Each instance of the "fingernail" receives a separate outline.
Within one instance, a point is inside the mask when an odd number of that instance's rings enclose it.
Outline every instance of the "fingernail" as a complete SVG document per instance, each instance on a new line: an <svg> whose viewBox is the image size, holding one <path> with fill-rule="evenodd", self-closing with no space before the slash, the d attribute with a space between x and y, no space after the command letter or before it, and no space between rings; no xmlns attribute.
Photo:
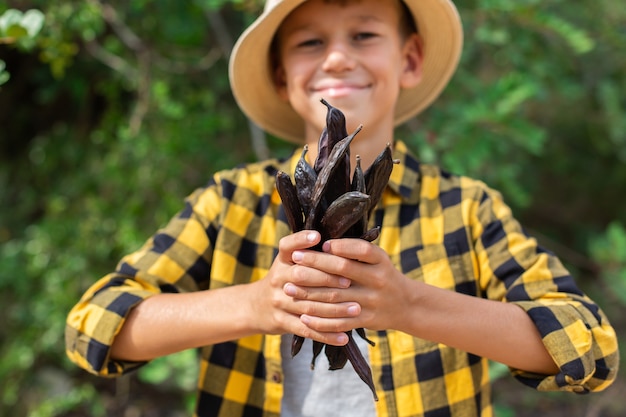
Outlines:
<svg viewBox="0 0 626 417"><path fill-rule="evenodd" d="M301 322L307 325L310 324L311 321L309 317L305 315L301 315L300 318Z"/></svg>
<svg viewBox="0 0 626 417"><path fill-rule="evenodd" d="M303 258L303 253L298 251L296 251L292 253L292 259L294 262L298 262L302 260Z"/></svg>
<svg viewBox="0 0 626 417"><path fill-rule="evenodd" d="M348 343L348 336L346 334L342 334L337 337L337 342L340 344L344 344Z"/></svg>
<svg viewBox="0 0 626 417"><path fill-rule="evenodd" d="M328 252L330 249L330 243L327 241L323 243L322 248L324 252Z"/></svg>
<svg viewBox="0 0 626 417"><path fill-rule="evenodd" d="M296 289L294 285L290 283L286 283L284 287L284 291L286 295L292 296L292 297L296 295Z"/></svg>
<svg viewBox="0 0 626 417"><path fill-rule="evenodd" d="M339 278L339 286L343 288L348 288L351 284L351 280L343 277L341 278Z"/></svg>
<svg viewBox="0 0 626 417"><path fill-rule="evenodd" d="M348 314L353 315L357 315L359 312L359 307L355 305L351 305L353 306L349 306L347 310Z"/></svg>
<svg viewBox="0 0 626 417"><path fill-rule="evenodd" d="M317 234L314 232L310 232L312 233L308 233L306 237L307 241L312 242L314 242L317 238Z"/></svg>

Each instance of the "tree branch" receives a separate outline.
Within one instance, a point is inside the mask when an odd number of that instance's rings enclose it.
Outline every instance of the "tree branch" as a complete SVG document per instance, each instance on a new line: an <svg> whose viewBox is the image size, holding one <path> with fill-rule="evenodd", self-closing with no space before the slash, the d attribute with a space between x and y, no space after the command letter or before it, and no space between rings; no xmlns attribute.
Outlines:
<svg viewBox="0 0 626 417"><path fill-rule="evenodd" d="M112 69L120 73L129 80L134 80L137 78L138 74L137 70L130 65L126 60L108 51L95 41L91 41L84 44L88 53L98 60Z"/></svg>
<svg viewBox="0 0 626 417"><path fill-rule="evenodd" d="M219 46L227 60L229 59L234 43L223 18L219 12L210 10L206 10L205 15L209 23L209 26L215 36ZM248 128L250 133L252 146L258 160L268 159L270 154L265 134L253 121L248 118Z"/></svg>

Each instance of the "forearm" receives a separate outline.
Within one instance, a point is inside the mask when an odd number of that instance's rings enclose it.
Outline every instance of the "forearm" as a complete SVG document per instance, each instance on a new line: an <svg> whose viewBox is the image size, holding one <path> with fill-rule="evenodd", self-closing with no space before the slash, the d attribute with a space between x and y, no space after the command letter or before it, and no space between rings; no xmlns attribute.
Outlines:
<svg viewBox="0 0 626 417"><path fill-rule="evenodd" d="M558 368L543 345L540 335L530 318L522 309L514 305L470 296L438 288L419 282L412 282L415 298L411 303L413 307L402 321L401 330L419 337L434 341L503 363L514 368L541 374L554 374L558 372Z"/></svg>
<svg viewBox="0 0 626 417"><path fill-rule="evenodd" d="M245 302L249 292L249 285L240 285L216 290L179 294L159 294L146 299L132 309L119 334L115 337L111 352L112 357L119 360L140 361L147 360L188 349L244 337L254 333L251 302Z"/></svg>

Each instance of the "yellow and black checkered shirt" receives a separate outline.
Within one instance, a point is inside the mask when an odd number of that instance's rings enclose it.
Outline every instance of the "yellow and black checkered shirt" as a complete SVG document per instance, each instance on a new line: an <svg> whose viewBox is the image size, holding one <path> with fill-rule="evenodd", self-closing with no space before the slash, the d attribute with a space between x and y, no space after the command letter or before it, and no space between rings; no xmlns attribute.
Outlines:
<svg viewBox="0 0 626 417"><path fill-rule="evenodd" d="M420 163L397 141L393 156L402 162L395 166L387 189L371 221L383 227L377 242L389 255L396 267L410 278L453 291L519 305L534 321L561 373L547 377L512 369L513 375L523 383L540 390L562 390L580 393L605 389L615 379L619 360L615 332L598 306L579 290L570 275L554 255L537 246L537 241L526 235L498 194L477 180L447 174L434 166ZM138 251L121 260L116 270L93 285L68 315L66 335L67 353L76 364L97 375L116 376L136 368L142 364L110 360L110 346L131 308L143 299L159 292L184 292L215 289L260 280L266 275L277 252L278 240L290 232L273 182L277 169L293 172L301 151L297 151L286 161L271 160L217 173L209 184L188 197L184 209ZM370 347L369 356L379 400L376 404L378 416L492 416L492 411L487 359L392 330L367 333L377 346ZM196 415L225 417L279 416L283 389L279 336L258 335L202 348Z"/></svg>

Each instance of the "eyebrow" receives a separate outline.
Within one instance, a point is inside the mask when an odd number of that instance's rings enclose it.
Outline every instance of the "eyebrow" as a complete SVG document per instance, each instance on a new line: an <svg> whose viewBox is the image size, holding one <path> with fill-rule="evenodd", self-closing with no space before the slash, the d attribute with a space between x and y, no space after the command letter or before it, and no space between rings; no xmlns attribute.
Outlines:
<svg viewBox="0 0 626 417"><path fill-rule="evenodd" d="M374 22L384 22L379 17L374 15L367 14L365 15L359 15L350 17L346 20L356 20L363 23ZM296 32L304 30L309 30L315 27L315 23L306 23L301 25L293 27L289 32Z"/></svg>

